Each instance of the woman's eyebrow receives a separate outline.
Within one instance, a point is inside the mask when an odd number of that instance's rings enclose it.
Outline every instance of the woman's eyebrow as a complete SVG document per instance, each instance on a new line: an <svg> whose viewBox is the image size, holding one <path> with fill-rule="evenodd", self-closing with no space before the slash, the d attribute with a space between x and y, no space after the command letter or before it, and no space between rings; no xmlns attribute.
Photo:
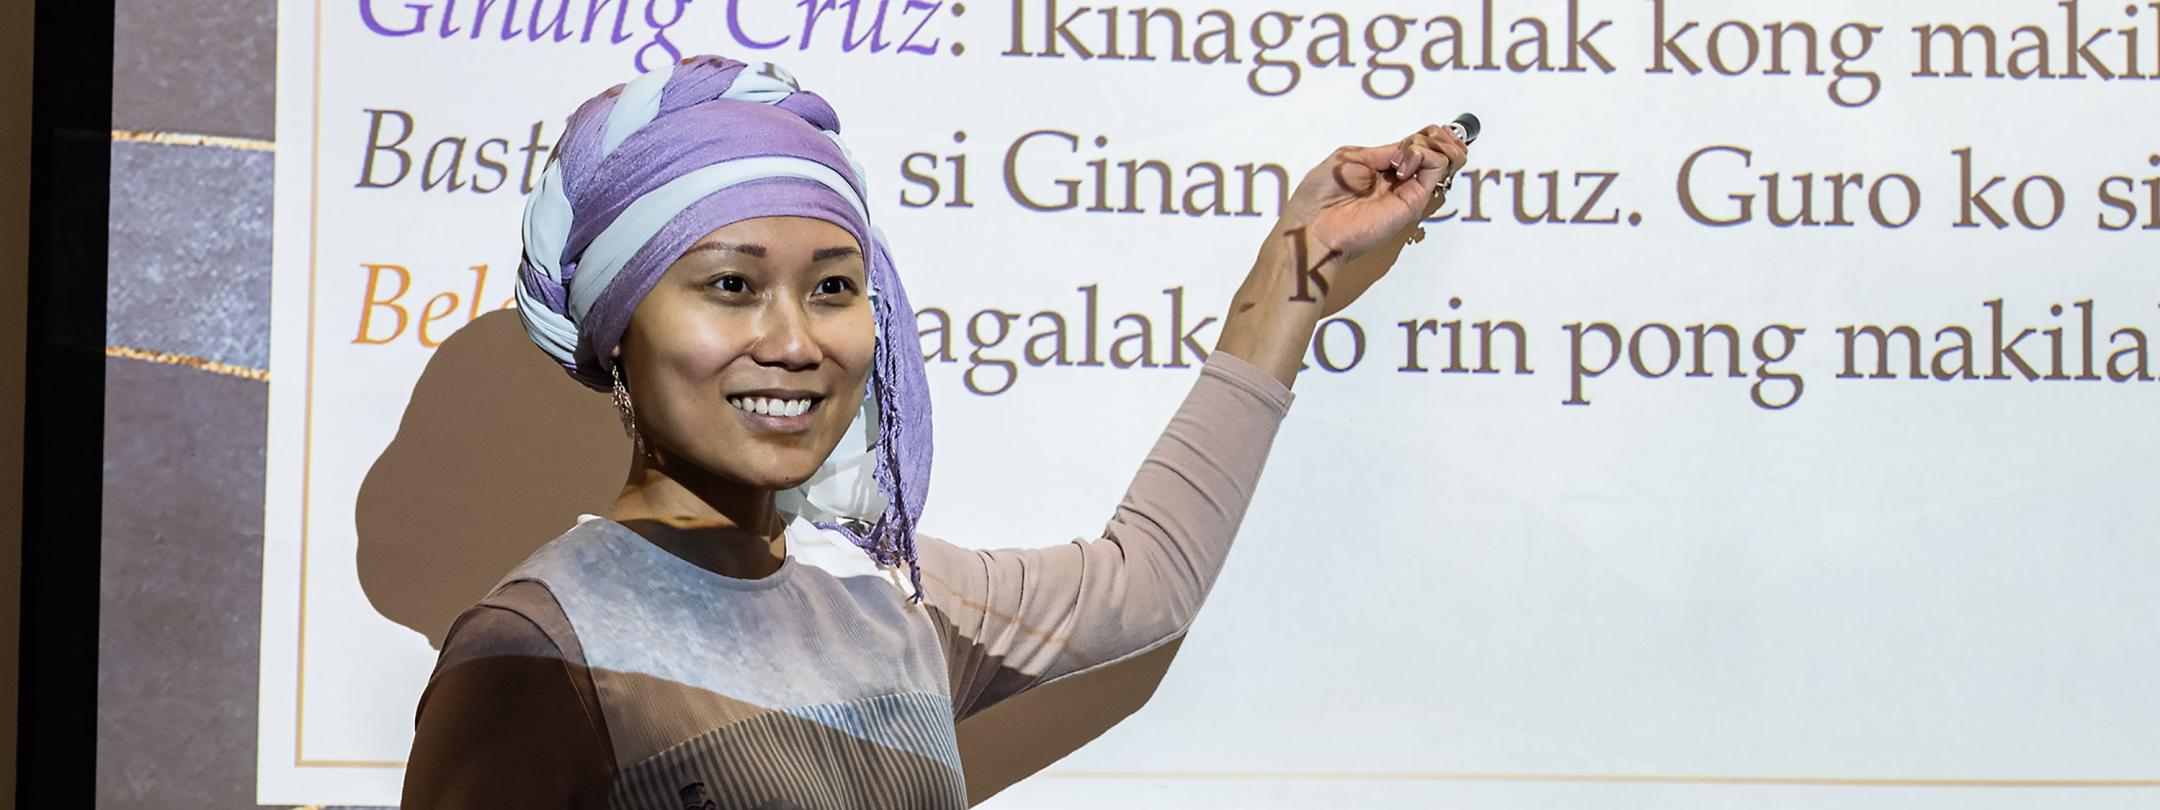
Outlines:
<svg viewBox="0 0 2160 810"><path fill-rule="evenodd" d="M762 245L719 241L700 243L692 246L685 254L703 251L738 252L757 257L762 257L766 256L766 250Z"/></svg>
<svg viewBox="0 0 2160 810"><path fill-rule="evenodd" d="M766 255L766 249L763 245L720 241L699 243L691 247L685 254L706 251L738 252L761 258ZM816 249L811 256L812 263L840 257L860 255L859 249L852 246L835 246Z"/></svg>

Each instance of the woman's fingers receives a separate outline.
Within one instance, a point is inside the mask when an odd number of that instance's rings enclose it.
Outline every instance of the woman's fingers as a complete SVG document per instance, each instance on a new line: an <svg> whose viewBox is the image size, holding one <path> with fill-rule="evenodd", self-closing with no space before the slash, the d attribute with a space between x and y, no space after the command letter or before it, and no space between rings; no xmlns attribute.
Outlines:
<svg viewBox="0 0 2160 810"><path fill-rule="evenodd" d="M1468 146L1457 137L1452 130L1444 126L1434 125L1426 128L1418 134L1426 140L1426 144L1450 158L1452 170L1461 168L1466 158Z"/></svg>
<svg viewBox="0 0 2160 810"><path fill-rule="evenodd" d="M1411 147L1414 160L1405 167L1404 176L1427 177L1426 172L1438 172L1441 177L1453 172L1459 161L1458 157L1440 149L1424 144L1416 144Z"/></svg>
<svg viewBox="0 0 2160 810"><path fill-rule="evenodd" d="M1387 194L1415 208L1420 207L1431 194L1431 190L1440 180L1450 160L1443 154L1418 142L1412 136L1397 147L1401 156L1384 169L1383 182L1360 190L1359 195Z"/></svg>
<svg viewBox="0 0 2160 810"><path fill-rule="evenodd" d="M1397 154L1396 145L1372 147L1345 146L1338 149L1334 158L1322 166L1331 174L1331 181L1338 193L1355 196L1364 196L1383 183Z"/></svg>
<svg viewBox="0 0 2160 810"><path fill-rule="evenodd" d="M1407 137L1402 143L1405 150L1411 145L1417 145L1445 157L1444 165L1449 174L1461 168L1467 158L1467 146L1446 126L1430 125ZM1436 165L1428 160L1419 165L1401 169L1400 174L1406 177L1426 165Z"/></svg>
<svg viewBox="0 0 2160 810"><path fill-rule="evenodd" d="M1387 145L1367 147L1346 146L1338 150L1338 154L1347 162L1369 169L1376 173L1388 171L1400 157L1401 141Z"/></svg>
<svg viewBox="0 0 2160 810"><path fill-rule="evenodd" d="M1420 129L1420 133L1427 135L1444 142L1450 142L1460 145L1465 145L1455 134L1453 129L1445 125L1433 124Z"/></svg>
<svg viewBox="0 0 2160 810"><path fill-rule="evenodd" d="M1371 147L1345 146L1337 150L1333 173L1336 185L1343 192L1357 196L1367 195L1410 176L1424 158L1412 153L1413 136L1394 143Z"/></svg>
<svg viewBox="0 0 2160 810"><path fill-rule="evenodd" d="M1467 159L1467 149L1459 144L1445 144L1438 150L1447 160L1447 170L1442 182L1451 182L1445 178L1451 178L1462 169Z"/></svg>
<svg viewBox="0 0 2160 810"><path fill-rule="evenodd" d="M1376 177L1386 177L1398 183L1414 178L1422 182L1414 183L1430 195L1430 189L1460 169L1466 158L1466 148L1445 125L1431 124L1391 144L1367 147L1345 146L1337 151L1343 165L1338 168L1336 179L1344 190L1354 194L1371 193Z"/></svg>
<svg viewBox="0 0 2160 810"><path fill-rule="evenodd" d="M1418 139L1414 135L1405 139L1400 144L1400 156L1396 164L1396 174L1400 177L1409 177L1414 176L1428 164L1425 158L1427 152L1419 148Z"/></svg>
<svg viewBox="0 0 2160 810"><path fill-rule="evenodd" d="M1466 159L1468 146L1449 127L1441 125L1431 125L1419 131L1419 136L1425 139L1428 145L1449 157L1451 161L1451 171L1460 169Z"/></svg>
<svg viewBox="0 0 2160 810"><path fill-rule="evenodd" d="M1445 169L1443 173L1435 182L1444 187L1451 184L1453 176L1461 170L1467 159L1467 147L1445 127L1435 127L1421 132L1419 136L1439 157L1439 163L1444 163ZM1431 134L1430 129L1438 129L1438 134Z"/></svg>

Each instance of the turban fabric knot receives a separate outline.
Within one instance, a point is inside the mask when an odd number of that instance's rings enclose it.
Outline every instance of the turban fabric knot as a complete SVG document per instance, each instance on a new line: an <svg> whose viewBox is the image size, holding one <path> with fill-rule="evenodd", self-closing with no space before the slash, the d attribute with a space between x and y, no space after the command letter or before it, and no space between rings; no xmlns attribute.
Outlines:
<svg viewBox="0 0 2160 810"><path fill-rule="evenodd" d="M639 302L675 259L705 234L736 221L769 215L819 218L848 230L864 249L877 340L869 383L852 429L807 484L779 495L781 506L828 532L838 532L884 567L908 563L916 602L922 597L913 533L925 500L931 461L930 401L915 319L879 228L869 219L863 173L841 140L837 112L778 66L703 55L642 76L588 100L574 112L524 212L522 260L516 294L520 315L531 339L579 382L602 393L612 389L614 353Z"/></svg>

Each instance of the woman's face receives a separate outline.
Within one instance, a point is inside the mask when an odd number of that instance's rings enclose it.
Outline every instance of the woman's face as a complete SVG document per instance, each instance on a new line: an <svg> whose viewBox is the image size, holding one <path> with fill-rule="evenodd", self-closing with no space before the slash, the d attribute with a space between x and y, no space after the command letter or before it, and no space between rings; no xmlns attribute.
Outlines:
<svg viewBox="0 0 2160 810"><path fill-rule="evenodd" d="M838 225L810 217L778 216L741 220L704 235L666 270L633 312L617 354L640 428L651 450L669 464L690 463L712 475L766 490L784 490L804 483L833 451L856 415L873 362L875 321L867 289L867 263L854 236Z"/></svg>

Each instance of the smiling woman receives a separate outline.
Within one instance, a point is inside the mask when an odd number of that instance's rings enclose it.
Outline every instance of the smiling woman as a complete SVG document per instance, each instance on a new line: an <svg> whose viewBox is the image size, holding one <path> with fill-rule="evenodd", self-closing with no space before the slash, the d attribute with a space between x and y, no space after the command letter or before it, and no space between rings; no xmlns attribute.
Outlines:
<svg viewBox="0 0 2160 810"><path fill-rule="evenodd" d="M634 391L635 413L651 455L640 453L623 500L654 514L681 512L692 494L668 485L670 478L647 464L660 454L772 492L796 488L813 475L850 426L855 408L822 406L827 402L860 403L866 385L876 341L864 256L847 230L814 217L753 217L711 231L674 262L637 306L616 353L627 391Z"/></svg>
<svg viewBox="0 0 2160 810"><path fill-rule="evenodd" d="M915 532L931 471L930 401L917 323L830 106L775 66L703 56L612 89L580 106L526 210L518 309L534 342L580 383L612 394L637 448L623 488L605 514L588 514L519 564L453 625L420 703L403 807L957 808L969 803L954 724L1012 695L1134 658L1182 637L1216 578L1254 491L1313 328L1383 273L1464 156L1463 145L1436 125L1384 147L1342 147L1304 177L1251 269L1193 386L1099 535L1048 549L971 549Z"/></svg>

